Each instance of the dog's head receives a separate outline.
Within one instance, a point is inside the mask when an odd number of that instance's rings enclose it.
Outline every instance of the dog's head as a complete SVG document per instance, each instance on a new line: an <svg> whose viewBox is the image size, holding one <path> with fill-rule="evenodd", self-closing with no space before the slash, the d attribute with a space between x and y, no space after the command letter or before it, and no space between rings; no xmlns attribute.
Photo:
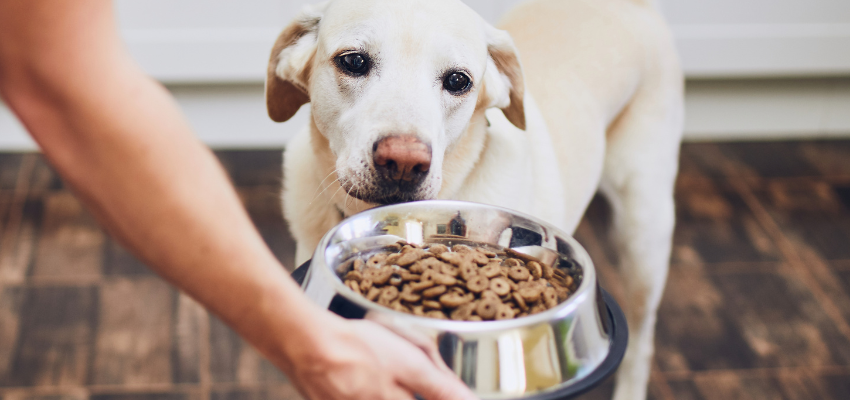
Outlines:
<svg viewBox="0 0 850 400"><path fill-rule="evenodd" d="M445 156L462 137L474 115L492 107L501 108L508 119L521 130L525 128L522 75L513 42L506 32L495 29L459 0L338 0L303 9L301 14L279 37L272 51L266 84L267 109L272 120L280 122L290 119L304 103L310 102L314 128L324 136L336 160L336 172L343 189L353 196L369 203L382 204L435 198L441 189Z"/></svg>

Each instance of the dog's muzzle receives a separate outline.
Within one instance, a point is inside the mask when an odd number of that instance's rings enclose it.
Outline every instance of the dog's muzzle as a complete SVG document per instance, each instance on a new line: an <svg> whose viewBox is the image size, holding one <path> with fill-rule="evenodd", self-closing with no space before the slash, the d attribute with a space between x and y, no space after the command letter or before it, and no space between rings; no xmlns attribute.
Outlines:
<svg viewBox="0 0 850 400"><path fill-rule="evenodd" d="M417 195L430 170L432 155L431 147L414 136L406 135L384 137L373 144L373 163L375 170L374 182L376 191L369 196L374 203L387 204L418 200Z"/></svg>

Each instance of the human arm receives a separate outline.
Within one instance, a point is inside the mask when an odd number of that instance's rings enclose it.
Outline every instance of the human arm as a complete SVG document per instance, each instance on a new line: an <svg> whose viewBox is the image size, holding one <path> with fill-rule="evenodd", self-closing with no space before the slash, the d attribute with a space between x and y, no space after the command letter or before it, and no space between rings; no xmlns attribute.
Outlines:
<svg viewBox="0 0 850 400"><path fill-rule="evenodd" d="M214 155L196 139L167 91L140 71L124 49L117 34L110 0L47 1L43 0L0 0L0 94L38 143L47 158L103 226L151 268L214 312L288 375L310 399L365 398L405 398L400 392L416 391L432 399L467 399L470 393L447 372L437 367L423 352L387 330L368 322L347 322L317 307L304 297L256 232Z"/></svg>

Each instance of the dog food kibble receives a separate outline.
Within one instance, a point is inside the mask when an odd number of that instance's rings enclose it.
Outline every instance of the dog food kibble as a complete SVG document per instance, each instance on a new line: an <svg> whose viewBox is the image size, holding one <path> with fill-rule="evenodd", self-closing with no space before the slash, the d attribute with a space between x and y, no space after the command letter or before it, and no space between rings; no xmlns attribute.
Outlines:
<svg viewBox="0 0 850 400"><path fill-rule="evenodd" d="M441 286L435 286L425 290L422 292L422 296L426 298L433 298L439 296L443 294L447 291L447 287L443 285L439 285Z"/></svg>
<svg viewBox="0 0 850 400"><path fill-rule="evenodd" d="M476 308L476 312L478 316L485 320L489 320L494 319L500 306L502 306L501 300L492 298L479 301Z"/></svg>
<svg viewBox="0 0 850 400"><path fill-rule="evenodd" d="M500 304L495 315L495 319L498 320L513 319L515 316L514 310L508 305L504 304Z"/></svg>
<svg viewBox="0 0 850 400"><path fill-rule="evenodd" d="M367 292L366 298L371 301L375 301L381 293L381 289L380 289L373 287L373 289L372 287L368 293Z"/></svg>
<svg viewBox="0 0 850 400"><path fill-rule="evenodd" d="M529 270L531 274L535 279L539 279L543 277L543 275L542 266L538 263L534 261L530 261L529 263L528 261L527 267Z"/></svg>
<svg viewBox="0 0 850 400"><path fill-rule="evenodd" d="M466 286L469 291L475 293L482 293L485 289L489 288L489 279L482 275L475 275L467 280Z"/></svg>
<svg viewBox="0 0 850 400"><path fill-rule="evenodd" d="M463 294L453 291L454 292L447 293L441 296L439 300L442 305L447 308L456 308L461 306L472 301L471 297L468 297Z"/></svg>
<svg viewBox="0 0 850 400"><path fill-rule="evenodd" d="M379 297L379 303L384 303L388 304L399 296L399 292L397 288L393 286L388 286L383 288L381 293Z"/></svg>
<svg viewBox="0 0 850 400"><path fill-rule="evenodd" d="M490 281L490 290L495 294L499 296L503 296L509 294L511 291L511 287L507 279L503 277L499 277L494 279Z"/></svg>
<svg viewBox="0 0 850 400"><path fill-rule="evenodd" d="M516 282L525 281L531 276L528 270L524 267L518 265L510 268L509 273L509 277Z"/></svg>
<svg viewBox="0 0 850 400"><path fill-rule="evenodd" d="M480 321L512 319L543 312L566 300L576 288L575 279L566 271L552 266L525 254L509 249L502 250L458 244L450 247L442 244L433 244L421 246L400 241L385 247L385 251L351 261L340 272L347 287L368 300L401 312L432 318L462 321Z"/></svg>
<svg viewBox="0 0 850 400"><path fill-rule="evenodd" d="M482 267L477 269L477 273L484 276L488 278L492 278L497 275L499 275L501 271L501 267L498 261L488 262ZM499 259L494 259L497 260Z"/></svg>
<svg viewBox="0 0 850 400"><path fill-rule="evenodd" d="M441 310L443 307L441 303L437 301L429 300L424 300L423 299L422 304L427 309L432 309Z"/></svg>
<svg viewBox="0 0 850 400"><path fill-rule="evenodd" d="M462 304L456 307L454 311L452 311L450 317L454 320L467 320L474 315L477 305L476 303L465 303L467 304Z"/></svg>

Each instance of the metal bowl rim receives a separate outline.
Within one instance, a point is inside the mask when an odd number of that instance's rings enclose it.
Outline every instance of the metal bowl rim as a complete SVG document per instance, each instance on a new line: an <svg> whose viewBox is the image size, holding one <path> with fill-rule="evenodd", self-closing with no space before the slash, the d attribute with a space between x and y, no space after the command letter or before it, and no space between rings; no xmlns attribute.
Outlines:
<svg viewBox="0 0 850 400"><path fill-rule="evenodd" d="M409 322L414 325L449 332L482 333L509 330L535 325L562 318L575 312L580 305L587 301L595 301L596 295L589 298L594 292L597 285L595 268L586 250L570 235L553 225L523 213L501 207L481 203L451 200L424 200L376 207L351 216L340 222L323 237L318 246L313 258L326 267L321 269L322 274L329 273L332 277L334 289L348 300L371 312L391 315L398 321ZM326 261L324 254L332 238L347 222L379 209L396 208L416 208L420 206L442 208L474 207L492 209L527 219L550 230L568 242L575 253L572 257L582 267L583 277L578 289L565 301L553 308L537 314L509 320L493 321L464 321L444 320L417 316L396 311L368 300L349 289ZM308 275L305 284L311 279ZM311 276L315 269L311 268Z"/></svg>

